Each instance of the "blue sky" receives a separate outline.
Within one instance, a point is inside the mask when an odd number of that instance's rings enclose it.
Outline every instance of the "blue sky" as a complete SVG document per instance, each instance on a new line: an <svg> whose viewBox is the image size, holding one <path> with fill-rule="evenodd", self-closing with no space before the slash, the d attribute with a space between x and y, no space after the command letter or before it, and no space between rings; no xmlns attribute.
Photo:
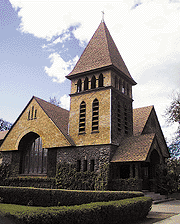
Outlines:
<svg viewBox="0 0 180 224"><path fill-rule="evenodd" d="M61 106L67 109L69 108L69 103L70 81L65 78L72 69L101 21L101 11L104 10L106 24L133 78L138 84L133 88L134 108L152 105L154 105L165 136L170 138L176 127L174 126L168 128L162 115L166 107L170 103L172 93L178 91L180 86L180 1L176 0L122 0L117 2L111 1L69 1L41 0L37 1L33 0L0 0L0 92L1 96L0 101L0 117L10 122L14 122L31 98L34 95L48 101L50 97L56 96L61 102Z"/></svg>

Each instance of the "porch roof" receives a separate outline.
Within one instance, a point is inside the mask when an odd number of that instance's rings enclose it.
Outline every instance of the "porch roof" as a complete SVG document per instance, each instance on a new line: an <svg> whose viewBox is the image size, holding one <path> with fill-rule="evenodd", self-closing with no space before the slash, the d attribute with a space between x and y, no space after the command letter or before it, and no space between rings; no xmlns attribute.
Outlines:
<svg viewBox="0 0 180 224"><path fill-rule="evenodd" d="M144 161L146 160L150 149L152 144L155 137L155 133L151 133L153 134L146 134L138 136L135 136L129 137L123 140L122 144L119 146L110 162L125 162L140 161Z"/></svg>

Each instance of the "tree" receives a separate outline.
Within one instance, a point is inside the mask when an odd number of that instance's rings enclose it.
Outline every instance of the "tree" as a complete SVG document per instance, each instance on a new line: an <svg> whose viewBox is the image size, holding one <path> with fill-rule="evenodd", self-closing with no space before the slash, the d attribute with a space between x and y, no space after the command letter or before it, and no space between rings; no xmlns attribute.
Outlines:
<svg viewBox="0 0 180 224"><path fill-rule="evenodd" d="M170 105L166 108L165 113L166 121L170 124L174 123L178 123L178 129L176 133L175 132L175 137L172 141L172 142L169 147L170 154L172 158L179 157L180 155L180 92L176 92L173 96Z"/></svg>
<svg viewBox="0 0 180 224"><path fill-rule="evenodd" d="M59 107L60 107L60 101L56 99L58 98L55 97L51 98L50 96L49 101L50 103L55 105Z"/></svg>
<svg viewBox="0 0 180 224"><path fill-rule="evenodd" d="M10 130L9 129L11 128L12 124L11 123L6 121L1 118L0 119L0 131Z"/></svg>
<svg viewBox="0 0 180 224"><path fill-rule="evenodd" d="M174 94L172 98L172 100L170 104L171 105L167 107L165 111L165 116L167 119L168 123L172 123L177 122L180 126L180 92L179 94L178 92Z"/></svg>

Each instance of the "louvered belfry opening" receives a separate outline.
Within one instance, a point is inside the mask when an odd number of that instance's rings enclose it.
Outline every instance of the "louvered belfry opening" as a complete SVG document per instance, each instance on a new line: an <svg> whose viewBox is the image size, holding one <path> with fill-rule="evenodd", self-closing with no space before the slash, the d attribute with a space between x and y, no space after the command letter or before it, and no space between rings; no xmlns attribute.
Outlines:
<svg viewBox="0 0 180 224"><path fill-rule="evenodd" d="M117 110L117 115L118 127L118 131L121 132L121 111L120 104L118 101Z"/></svg>
<svg viewBox="0 0 180 224"><path fill-rule="evenodd" d="M86 113L86 104L83 100L80 105L80 109L79 124L79 133L84 133L85 131L85 127Z"/></svg>
<svg viewBox="0 0 180 224"><path fill-rule="evenodd" d="M89 86L89 81L87 77L86 77L84 81L84 90L88 90Z"/></svg>
<svg viewBox="0 0 180 224"><path fill-rule="evenodd" d="M99 102L96 98L93 102L92 109L92 131L98 131L99 127Z"/></svg>

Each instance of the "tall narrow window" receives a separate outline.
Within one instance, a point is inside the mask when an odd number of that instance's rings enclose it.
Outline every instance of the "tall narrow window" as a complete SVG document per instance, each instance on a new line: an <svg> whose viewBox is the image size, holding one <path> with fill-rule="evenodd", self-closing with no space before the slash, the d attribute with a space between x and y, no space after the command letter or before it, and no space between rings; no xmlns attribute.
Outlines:
<svg viewBox="0 0 180 224"><path fill-rule="evenodd" d="M96 87L96 79L94 75L93 76L91 80L91 89L97 88Z"/></svg>
<svg viewBox="0 0 180 224"><path fill-rule="evenodd" d="M125 127L124 131L125 129L125 134L128 134L128 119L127 108L128 107L124 106L124 120L125 124L124 129Z"/></svg>
<svg viewBox="0 0 180 224"><path fill-rule="evenodd" d="M98 131L99 123L99 102L96 98L93 102L92 109L92 131Z"/></svg>
<svg viewBox="0 0 180 224"><path fill-rule="evenodd" d="M89 81L87 77L86 77L84 81L84 90L88 90L89 86Z"/></svg>
<svg viewBox="0 0 180 224"><path fill-rule="evenodd" d="M119 89L122 93L122 82L120 78L119 81Z"/></svg>
<svg viewBox="0 0 180 224"><path fill-rule="evenodd" d="M37 109L35 109L34 119L38 118L37 117Z"/></svg>
<svg viewBox="0 0 180 224"><path fill-rule="evenodd" d="M31 119L32 120L33 120L34 108L34 106L32 106Z"/></svg>
<svg viewBox="0 0 180 224"><path fill-rule="evenodd" d="M84 133L85 131L85 125L86 111L86 105L84 101L82 101L80 105L80 109L79 124L79 133Z"/></svg>
<svg viewBox="0 0 180 224"><path fill-rule="evenodd" d="M82 82L80 78L77 83L77 92L81 92L82 90Z"/></svg>
<svg viewBox="0 0 180 224"><path fill-rule="evenodd" d="M90 170L91 172L95 170L94 169L95 162L93 158L90 162Z"/></svg>
<svg viewBox="0 0 180 224"><path fill-rule="evenodd" d="M30 120L30 113L31 113L29 109L28 116L28 120Z"/></svg>
<svg viewBox="0 0 180 224"><path fill-rule="evenodd" d="M118 89L118 79L116 75L115 78L115 88Z"/></svg>
<svg viewBox="0 0 180 224"><path fill-rule="evenodd" d="M130 96L130 94L129 85L127 83L127 95Z"/></svg>
<svg viewBox="0 0 180 224"><path fill-rule="evenodd" d="M122 92L123 93L125 94L125 82L123 80Z"/></svg>
<svg viewBox="0 0 180 224"><path fill-rule="evenodd" d="M103 87L104 83L103 85L103 76L102 72L99 76L98 83L98 87Z"/></svg>
<svg viewBox="0 0 180 224"><path fill-rule="evenodd" d="M77 172L80 172L81 170L81 160L77 160L77 163L76 168Z"/></svg>
<svg viewBox="0 0 180 224"><path fill-rule="evenodd" d="M120 105L118 101L117 114L117 121L118 127L118 131L121 132L121 114Z"/></svg>
<svg viewBox="0 0 180 224"><path fill-rule="evenodd" d="M86 172L87 170L87 160L84 160L83 163L83 172Z"/></svg>

